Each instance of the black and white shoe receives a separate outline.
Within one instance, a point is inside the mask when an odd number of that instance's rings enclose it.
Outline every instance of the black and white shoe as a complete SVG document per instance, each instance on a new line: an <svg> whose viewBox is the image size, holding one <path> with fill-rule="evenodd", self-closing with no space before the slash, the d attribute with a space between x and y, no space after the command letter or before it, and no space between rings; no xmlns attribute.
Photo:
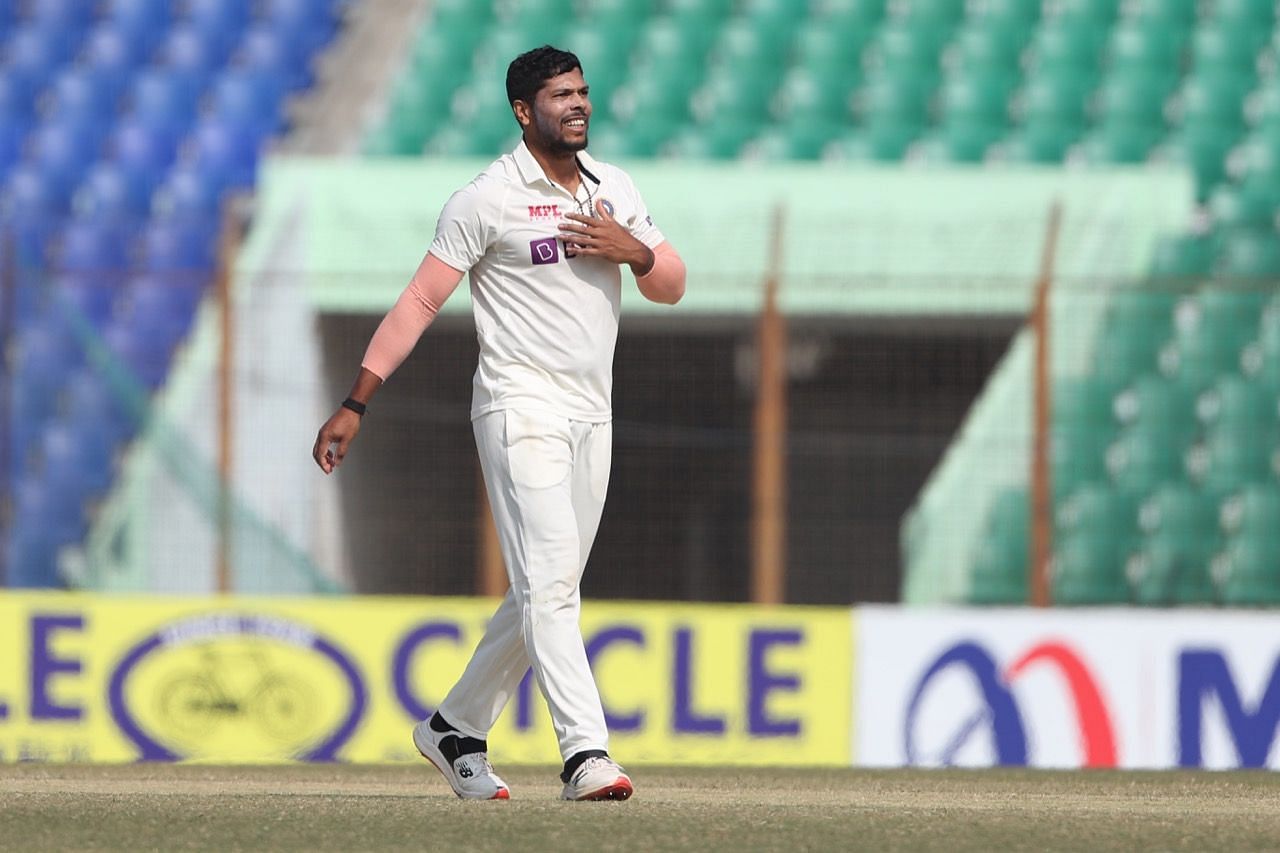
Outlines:
<svg viewBox="0 0 1280 853"><path fill-rule="evenodd" d="M414 743L419 752L441 772L458 798L489 800L498 799L505 800L510 798L509 789L505 782L495 774L485 751L474 751L462 752L471 738L467 738L455 730L440 731L432 727L429 719L416 724L413 730Z"/></svg>
<svg viewBox="0 0 1280 853"><path fill-rule="evenodd" d="M607 800L627 800L633 793L634 789L630 779L621 766L607 756L593 756L586 759L575 769L562 790L561 799L576 801Z"/></svg>

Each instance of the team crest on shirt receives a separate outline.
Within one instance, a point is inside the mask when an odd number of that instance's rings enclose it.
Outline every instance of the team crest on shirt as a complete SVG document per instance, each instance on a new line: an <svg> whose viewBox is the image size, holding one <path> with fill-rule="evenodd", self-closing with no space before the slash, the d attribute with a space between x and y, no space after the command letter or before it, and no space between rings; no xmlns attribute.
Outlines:
<svg viewBox="0 0 1280 853"><path fill-rule="evenodd" d="M562 214L558 205L550 204L543 204L541 205L527 205L528 213L530 221L552 221L559 220Z"/></svg>
<svg viewBox="0 0 1280 853"><path fill-rule="evenodd" d="M612 203L608 199L602 198L597 200L596 204L611 216L614 216L615 209Z"/></svg>

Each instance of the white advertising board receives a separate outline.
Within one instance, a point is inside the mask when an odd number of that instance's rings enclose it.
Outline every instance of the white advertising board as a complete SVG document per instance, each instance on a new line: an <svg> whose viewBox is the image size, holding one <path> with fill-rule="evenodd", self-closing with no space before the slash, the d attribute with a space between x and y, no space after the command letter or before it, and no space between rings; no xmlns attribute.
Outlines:
<svg viewBox="0 0 1280 853"><path fill-rule="evenodd" d="M855 763L862 766L993 766L1170 768L1280 767L1280 613L1227 611L1067 610L1008 609L940 610L862 607L856 621L857 678L854 727Z"/></svg>

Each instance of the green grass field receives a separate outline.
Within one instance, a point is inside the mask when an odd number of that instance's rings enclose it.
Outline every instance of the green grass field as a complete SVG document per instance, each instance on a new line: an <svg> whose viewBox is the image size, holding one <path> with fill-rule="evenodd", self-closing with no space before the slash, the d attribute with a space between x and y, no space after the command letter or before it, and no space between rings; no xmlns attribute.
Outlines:
<svg viewBox="0 0 1280 853"><path fill-rule="evenodd" d="M502 767L514 795L509 802L459 802L430 766L279 765L254 767L142 765L95 767L27 764L0 767L0 850L451 850L549 850L564 851L731 850L1280 850L1280 775L1261 772L1111 772L733 769L635 768L636 796L625 803L567 803L558 801L559 784L553 767Z"/></svg>

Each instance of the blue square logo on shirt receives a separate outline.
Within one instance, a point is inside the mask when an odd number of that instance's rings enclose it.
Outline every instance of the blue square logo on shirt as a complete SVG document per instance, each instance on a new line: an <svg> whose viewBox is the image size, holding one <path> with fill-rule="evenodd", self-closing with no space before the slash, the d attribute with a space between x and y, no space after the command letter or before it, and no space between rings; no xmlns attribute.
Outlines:
<svg viewBox="0 0 1280 853"><path fill-rule="evenodd" d="M532 264L539 265L552 264L558 262L559 256L558 240L554 236L530 241Z"/></svg>

